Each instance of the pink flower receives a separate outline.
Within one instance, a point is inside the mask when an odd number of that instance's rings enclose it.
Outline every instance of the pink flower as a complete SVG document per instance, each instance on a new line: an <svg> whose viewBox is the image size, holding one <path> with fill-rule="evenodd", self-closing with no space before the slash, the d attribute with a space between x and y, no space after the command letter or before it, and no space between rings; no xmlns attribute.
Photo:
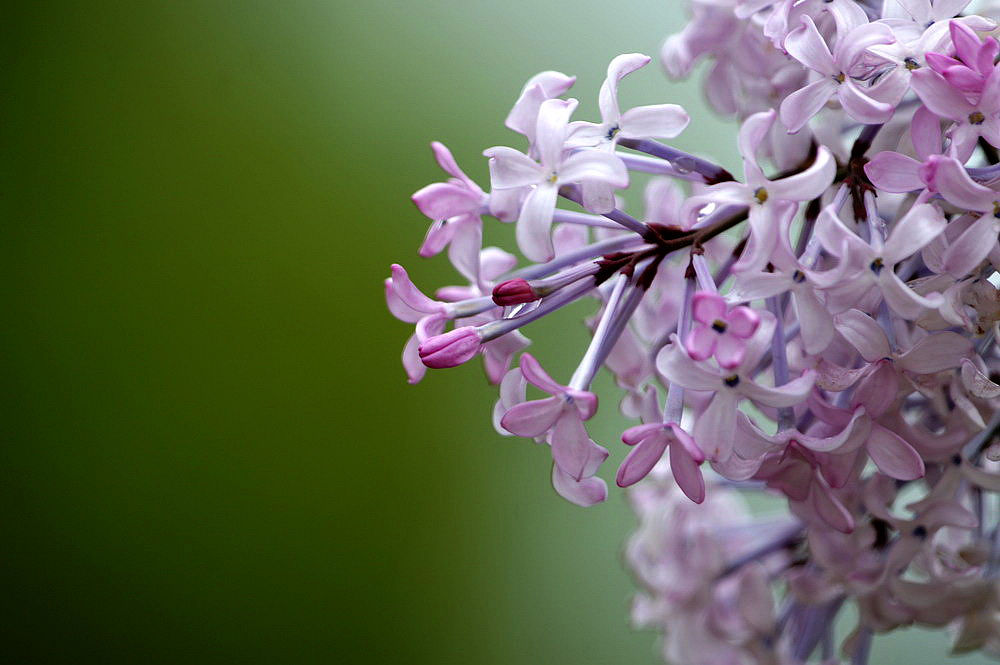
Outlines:
<svg viewBox="0 0 1000 665"><path fill-rule="evenodd" d="M747 340L756 332L760 323L760 319L756 312L747 307L741 306L729 308L724 297L717 294L708 292L699 292L694 295L692 306L693 318L697 323L685 339L685 347L691 357L696 360L705 360L714 356L722 368L732 369L740 365L743 361Z"/></svg>

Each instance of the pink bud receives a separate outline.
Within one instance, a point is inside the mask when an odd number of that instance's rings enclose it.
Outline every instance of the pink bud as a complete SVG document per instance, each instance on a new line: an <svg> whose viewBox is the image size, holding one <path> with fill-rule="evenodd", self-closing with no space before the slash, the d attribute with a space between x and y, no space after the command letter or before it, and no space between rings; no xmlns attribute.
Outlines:
<svg viewBox="0 0 1000 665"><path fill-rule="evenodd" d="M513 279L501 283L495 286L493 290L493 301L500 306L512 306L535 301L539 297L529 283L523 279Z"/></svg>
<svg viewBox="0 0 1000 665"><path fill-rule="evenodd" d="M425 366L436 369L454 367L462 364L469 360L477 354L481 345L481 341L477 330L471 326L463 326L443 334L432 336L419 345L418 352L421 360Z"/></svg>

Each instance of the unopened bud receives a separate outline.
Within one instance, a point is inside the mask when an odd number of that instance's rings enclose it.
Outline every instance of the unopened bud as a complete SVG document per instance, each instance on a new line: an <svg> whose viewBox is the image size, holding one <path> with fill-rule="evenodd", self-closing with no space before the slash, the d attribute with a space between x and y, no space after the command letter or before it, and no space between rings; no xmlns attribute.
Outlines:
<svg viewBox="0 0 1000 665"><path fill-rule="evenodd" d="M418 346L418 352L421 360L426 367L437 369L454 367L465 363L477 354L481 345L480 337L475 327L469 326L463 326L446 333L430 337Z"/></svg>
<svg viewBox="0 0 1000 665"><path fill-rule="evenodd" d="M495 303L500 306L513 306L531 302L538 300L539 296L527 281L523 279L511 279L496 285L493 290L492 296Z"/></svg>

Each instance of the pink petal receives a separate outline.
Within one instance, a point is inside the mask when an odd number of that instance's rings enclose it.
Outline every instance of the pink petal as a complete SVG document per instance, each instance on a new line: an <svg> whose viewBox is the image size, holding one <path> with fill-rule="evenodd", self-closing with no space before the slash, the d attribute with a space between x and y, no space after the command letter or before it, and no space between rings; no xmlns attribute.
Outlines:
<svg viewBox="0 0 1000 665"><path fill-rule="evenodd" d="M911 121L911 141L919 160L926 160L932 155L940 153L942 146L941 119L925 107L921 106L914 114Z"/></svg>
<svg viewBox="0 0 1000 665"><path fill-rule="evenodd" d="M526 380L533 385L543 391L553 395L561 395L564 391L564 387L552 379L545 371L537 360L530 353L525 353L521 356L520 363L520 368L523 375Z"/></svg>
<svg viewBox="0 0 1000 665"><path fill-rule="evenodd" d="M676 444L670 446L669 455L671 470L674 480L687 497L697 504L703 503L705 496L705 483L699 465L691 456L684 447Z"/></svg>
<svg viewBox="0 0 1000 665"><path fill-rule="evenodd" d="M404 268L397 264L392 264L391 268L392 278L392 289L402 302L414 310L426 313L435 313L441 311L442 305L424 294L413 284Z"/></svg>
<svg viewBox="0 0 1000 665"><path fill-rule="evenodd" d="M660 459L666 449L669 439L668 435L661 428L659 432L646 437L630 451L620 466L616 476L616 483L621 487L627 487L644 478Z"/></svg>
<svg viewBox="0 0 1000 665"><path fill-rule="evenodd" d="M504 414L500 421L501 426L508 431L519 436L528 437L540 436L551 429L562 412L564 404L560 398L554 397L545 399L523 402L512 407Z"/></svg>
<svg viewBox="0 0 1000 665"><path fill-rule="evenodd" d="M442 143L435 141L430 144L436 160L442 169L450 175L462 181L470 190L477 190L478 186L459 168L449 149Z"/></svg>
<svg viewBox="0 0 1000 665"><path fill-rule="evenodd" d="M709 326L717 320L724 320L727 312L727 304L725 298L718 294L706 291L699 291L694 294L692 301L692 315L694 320Z"/></svg>
<svg viewBox="0 0 1000 665"><path fill-rule="evenodd" d="M547 71L536 75L529 80L524 87L520 96L505 120L505 126L532 139L536 126L536 121L540 104L547 99L562 96L575 82L576 78L554 71Z"/></svg>
<svg viewBox="0 0 1000 665"><path fill-rule="evenodd" d="M412 335L407 341L402 354L402 363L408 378L408 383L413 384L419 383L426 374L427 368L420 359L418 348L420 341L416 335Z"/></svg>
<svg viewBox="0 0 1000 665"><path fill-rule="evenodd" d="M962 359L968 356L972 351L972 343L968 338L950 331L946 331L926 336L921 339L897 360L897 364L907 370L920 374L930 374L960 366Z"/></svg>
<svg viewBox="0 0 1000 665"><path fill-rule="evenodd" d="M727 369L734 369L740 366L744 359L746 345L745 341L730 334L717 336L714 352L715 357L722 368Z"/></svg>
<svg viewBox="0 0 1000 665"><path fill-rule="evenodd" d="M856 309L851 309L835 316L835 327L862 356L867 362L873 362L891 356L888 340L884 332L875 320L866 314Z"/></svg>
<svg viewBox="0 0 1000 665"><path fill-rule="evenodd" d="M481 196L465 187L452 183L434 183L423 188L412 195L412 199L423 214L433 220L439 220L446 219L478 210Z"/></svg>
<svg viewBox="0 0 1000 665"><path fill-rule="evenodd" d="M866 447L869 455L880 471L890 477L900 480L914 480L924 475L924 466L922 458L912 446L896 434L879 425L873 425Z"/></svg>
<svg viewBox="0 0 1000 665"><path fill-rule="evenodd" d="M572 503L584 507L588 507L605 501L607 497L607 488L605 482L597 477L590 477L578 481L560 470L557 464L553 464L552 483L558 494Z"/></svg>
<svg viewBox="0 0 1000 665"><path fill-rule="evenodd" d="M929 110L941 117L959 121L963 120L975 109L958 93L949 85L941 75L929 68L922 68L914 71L911 78L911 86Z"/></svg>
<svg viewBox="0 0 1000 665"><path fill-rule="evenodd" d="M995 201L999 198L997 192L975 182L971 179L962 164L955 159L943 157L936 161L935 186L945 199L957 206L971 210L983 212L992 212Z"/></svg>
<svg viewBox="0 0 1000 665"><path fill-rule="evenodd" d="M685 346L691 358L698 361L702 361L711 357L715 350L719 335L710 328L703 325L696 325L689 333L685 341Z"/></svg>
<svg viewBox="0 0 1000 665"><path fill-rule="evenodd" d="M816 481L811 484L811 490L809 494L809 505L821 520L834 529L842 533L851 533L854 528L854 519L850 513L833 495L830 489L823 483Z"/></svg>
<svg viewBox="0 0 1000 665"><path fill-rule="evenodd" d="M757 312L748 307L742 306L737 306L730 311L724 318L728 325L727 333L740 338L746 339L755 334L760 324L760 317Z"/></svg>
<svg viewBox="0 0 1000 665"><path fill-rule="evenodd" d="M803 446L817 452L834 452L845 453L856 449L867 440L871 424L870 419L865 417L867 415L865 409L859 407L854 411L848 424L836 434L828 437L819 437L801 434L795 438Z"/></svg>
<svg viewBox="0 0 1000 665"><path fill-rule="evenodd" d="M591 440L588 435L581 419L575 411L564 410L556 422L550 436L553 460L560 469L576 480L593 475L608 455L608 451Z"/></svg>
<svg viewBox="0 0 1000 665"><path fill-rule="evenodd" d="M904 193L923 189L925 185L920 175L920 170L921 163L908 156L896 152L884 151L874 156L864 167L865 173L875 186L886 191L896 193Z"/></svg>
<svg viewBox="0 0 1000 665"><path fill-rule="evenodd" d="M899 380L892 363L877 363L874 370L863 377L859 383L852 397L852 403L863 405L869 415L873 418L880 418L895 403L899 390Z"/></svg>

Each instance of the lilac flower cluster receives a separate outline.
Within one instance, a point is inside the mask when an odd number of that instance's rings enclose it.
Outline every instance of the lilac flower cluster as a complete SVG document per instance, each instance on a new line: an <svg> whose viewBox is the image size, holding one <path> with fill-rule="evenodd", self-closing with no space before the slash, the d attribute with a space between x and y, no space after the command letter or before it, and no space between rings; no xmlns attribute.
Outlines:
<svg viewBox="0 0 1000 665"><path fill-rule="evenodd" d="M640 522L626 556L644 590L634 606L634 619L664 631L664 657L679 665L867 661L873 635L912 625L949 627L955 652L981 650L1000 656L1000 389L996 338L1000 328L1000 68L999 11L964 0L688 0L691 22L663 45L661 62L671 77L683 77L704 62L706 98L719 113L738 119L742 176L664 143L684 132L691 118L674 103L620 109L617 87L652 58L630 53L612 59L598 97L600 121L573 120L578 101L564 98L576 79L550 70L528 80L505 121L527 147L489 147L489 193L471 180L439 142L431 147L448 180L418 190L412 200L432 222L420 256L446 253L465 283L425 295L397 264L385 285L389 309L416 328L402 355L410 382L421 381L427 368L455 367L481 355L488 380L500 387L493 419L498 430L550 446L553 487L565 499L585 507L605 500L608 486L598 473L610 452L589 437L586 425L599 406L590 385L604 366L624 393L620 411L639 422L621 433L628 452L616 473L617 485L629 488ZM589 299L597 304L590 343L569 380L556 380L527 352L522 327L575 302ZM518 268L516 255L483 244L484 218L515 225L518 250L530 263ZM645 178L643 215L627 213L618 193ZM763 514L746 506L752 495L781 497L788 510ZM836 619L851 604L858 618L849 635L837 635Z"/></svg>

